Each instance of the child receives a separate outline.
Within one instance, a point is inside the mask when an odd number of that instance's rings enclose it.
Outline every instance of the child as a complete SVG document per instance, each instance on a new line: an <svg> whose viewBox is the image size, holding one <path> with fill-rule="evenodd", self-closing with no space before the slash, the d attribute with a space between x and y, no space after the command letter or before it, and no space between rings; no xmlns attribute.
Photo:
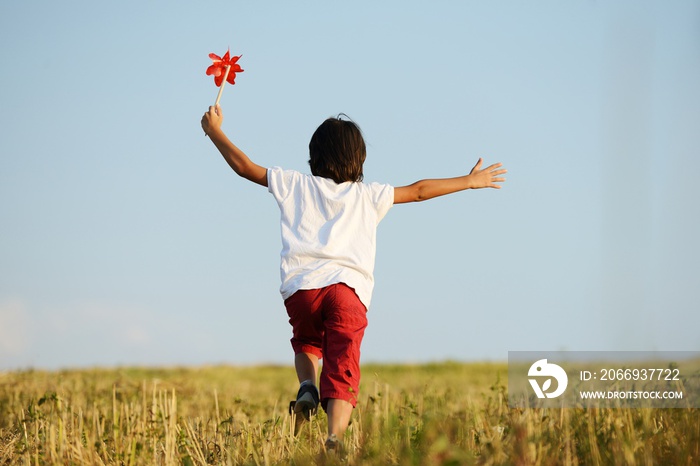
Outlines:
<svg viewBox="0 0 700 466"><path fill-rule="evenodd" d="M323 122L312 136L309 146L311 176L276 167L268 169L254 163L230 141L221 129L223 116L220 106L210 108L201 120L202 127L233 170L242 177L268 188L280 207L282 244L281 261L281 292L293 329L292 346L295 352L295 366L300 385L293 411L308 419L320 402L328 417L327 449L339 449L357 399L360 379L359 362L361 341L367 324L366 313L369 307L374 283L373 276L377 225L393 204L416 202L467 189L499 188L506 170L498 163L483 169L481 158L468 175L445 179L422 180L407 186L397 187L376 183L362 183L366 148L361 132L352 121L330 118ZM316 386L319 361L322 357L324 361L320 377L320 395Z"/></svg>

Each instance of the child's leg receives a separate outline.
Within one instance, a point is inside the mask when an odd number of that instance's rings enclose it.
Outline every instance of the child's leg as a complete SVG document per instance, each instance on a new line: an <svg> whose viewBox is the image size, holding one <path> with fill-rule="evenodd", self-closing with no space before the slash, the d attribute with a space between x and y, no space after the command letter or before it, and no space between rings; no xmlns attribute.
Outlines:
<svg viewBox="0 0 700 466"><path fill-rule="evenodd" d="M319 401L319 393L316 387L319 361L322 356L322 343L323 333L320 290L300 290L287 299L285 303L293 330L293 337L291 341L295 354L295 367L300 385L296 400L290 403L290 412L297 414L295 425L295 435L303 422L316 412Z"/></svg>
<svg viewBox="0 0 700 466"><path fill-rule="evenodd" d="M322 356L322 350L323 328L321 307L321 290L300 290L287 299L285 303L293 330L293 336L291 343L295 353L295 368L300 383L310 379L316 386L318 373L319 360Z"/></svg>
<svg viewBox="0 0 700 466"><path fill-rule="evenodd" d="M347 401L339 399L328 399L326 410L328 419L328 436L336 435L341 441L349 424L353 409L354 409L353 405Z"/></svg>
<svg viewBox="0 0 700 466"><path fill-rule="evenodd" d="M300 383L310 379L315 386L318 380L317 376L318 374L319 358L314 354L303 352L295 354L295 367L298 379Z"/></svg>
<svg viewBox="0 0 700 466"><path fill-rule="evenodd" d="M328 426L329 436L334 434L341 439L348 426L353 409L357 402L360 378L360 346L367 324L366 309L353 290L345 284L331 285L324 301L324 328L323 351L324 361L320 381L322 405L328 414Z"/></svg>

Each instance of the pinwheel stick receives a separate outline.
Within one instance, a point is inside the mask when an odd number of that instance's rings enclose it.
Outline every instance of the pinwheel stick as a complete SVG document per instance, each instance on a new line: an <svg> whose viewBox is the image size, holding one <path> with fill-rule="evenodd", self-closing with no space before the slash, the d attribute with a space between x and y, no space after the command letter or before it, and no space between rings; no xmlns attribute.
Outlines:
<svg viewBox="0 0 700 466"><path fill-rule="evenodd" d="M224 76L215 102L215 107L219 104L222 94L231 66L227 65L226 67Z"/></svg>

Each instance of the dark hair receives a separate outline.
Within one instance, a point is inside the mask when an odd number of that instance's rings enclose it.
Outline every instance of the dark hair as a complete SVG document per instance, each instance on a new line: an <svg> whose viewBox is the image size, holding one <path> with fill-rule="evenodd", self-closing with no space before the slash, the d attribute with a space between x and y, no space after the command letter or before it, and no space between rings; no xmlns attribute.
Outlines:
<svg viewBox="0 0 700 466"><path fill-rule="evenodd" d="M363 164L366 158L366 146L359 127L352 121L340 119L345 114L341 114L336 118L332 117L325 120L317 129L310 140L309 147L310 156L309 163L313 175L332 179L337 183L363 181Z"/></svg>

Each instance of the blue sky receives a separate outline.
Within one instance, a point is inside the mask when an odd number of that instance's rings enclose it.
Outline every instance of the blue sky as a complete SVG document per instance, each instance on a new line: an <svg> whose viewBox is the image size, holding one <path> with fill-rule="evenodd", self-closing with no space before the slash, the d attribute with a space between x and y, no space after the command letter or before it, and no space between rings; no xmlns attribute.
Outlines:
<svg viewBox="0 0 700 466"><path fill-rule="evenodd" d="M27 1L0 4L0 368L291 362L290 329L279 292L279 213L267 190L237 178L202 132L198 120L217 95L213 80L205 74L209 52L242 54L243 73L223 91L224 130L256 163L307 171L308 139L324 118L344 111L362 127L369 148L364 179L402 185L424 178L466 174L479 157L502 162L509 171L504 189L465 192L419 204L394 206L379 226L376 286L363 348L363 361L506 360L508 351L603 350L698 350L700 321L700 206L695 179L700 167L700 3L692 1L656 2L278 2L273 8L252 2L69 2Z"/></svg>

